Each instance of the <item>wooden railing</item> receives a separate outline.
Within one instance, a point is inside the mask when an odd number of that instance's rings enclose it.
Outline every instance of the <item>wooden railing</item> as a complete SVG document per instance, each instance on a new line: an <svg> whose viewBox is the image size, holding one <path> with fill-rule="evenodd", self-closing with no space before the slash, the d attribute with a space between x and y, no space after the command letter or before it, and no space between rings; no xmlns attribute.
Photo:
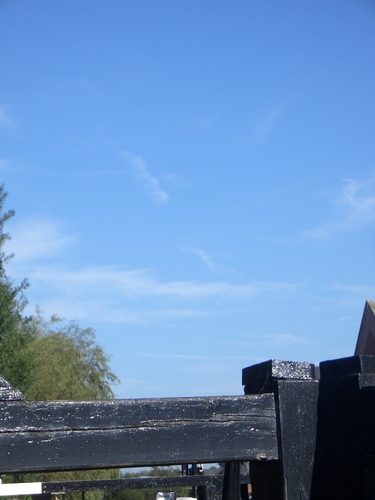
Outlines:
<svg viewBox="0 0 375 500"><path fill-rule="evenodd" d="M4 380L0 381L0 474L83 469L113 468L226 462L224 478L210 478L204 475L167 478L131 479L92 482L44 483L40 493L49 494L58 491L79 491L149 487L169 488L184 485L197 486L200 499L221 497L227 500L247 499L247 483L251 482L253 500L312 500L375 499L375 356L357 356L321 363L319 381L313 364L272 360L243 369L242 382L246 390L244 396L123 400L80 402L26 402L20 393ZM250 463L250 476L241 476L240 462Z"/></svg>

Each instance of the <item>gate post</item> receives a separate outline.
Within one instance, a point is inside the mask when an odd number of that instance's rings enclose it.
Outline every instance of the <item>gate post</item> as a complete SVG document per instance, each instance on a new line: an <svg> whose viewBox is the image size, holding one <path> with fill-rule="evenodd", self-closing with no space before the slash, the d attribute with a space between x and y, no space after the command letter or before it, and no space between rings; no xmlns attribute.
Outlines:
<svg viewBox="0 0 375 500"><path fill-rule="evenodd" d="M312 498L316 500L341 500L345 498L352 498L358 500L375 500L375 356L369 356L359 355L320 363L321 380L318 407L318 424L317 447L313 481Z"/></svg>
<svg viewBox="0 0 375 500"><path fill-rule="evenodd" d="M243 369L242 382L245 387L245 394L254 394L273 393L276 401L278 436L279 460L275 461L262 461L260 456L258 461L250 461L250 480L252 487L253 500L310 500L310 495L315 449L317 417L317 402L319 389L318 382L315 378L315 365L305 362L291 362L275 360L271 360Z"/></svg>
<svg viewBox="0 0 375 500"><path fill-rule="evenodd" d="M235 462L229 462L225 463L223 485L222 500L240 500L241 490L240 473L240 469L241 463L237 461Z"/></svg>

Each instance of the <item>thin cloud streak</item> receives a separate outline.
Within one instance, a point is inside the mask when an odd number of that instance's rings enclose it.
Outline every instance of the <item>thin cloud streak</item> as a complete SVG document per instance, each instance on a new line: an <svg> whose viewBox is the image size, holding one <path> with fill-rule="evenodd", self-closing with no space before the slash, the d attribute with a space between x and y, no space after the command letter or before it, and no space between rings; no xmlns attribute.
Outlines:
<svg viewBox="0 0 375 500"><path fill-rule="evenodd" d="M13 170L12 169L10 162L10 160L5 158L1 158L0 161L0 170L9 171Z"/></svg>
<svg viewBox="0 0 375 500"><path fill-rule="evenodd" d="M341 192L332 202L333 209L329 220L325 223L318 227L303 233L305 236L316 239L328 239L338 233L346 232L356 230L365 226L375 221L375 195L373 195L375 180L373 179L368 182L362 183L352 179L346 179L346 183Z"/></svg>
<svg viewBox="0 0 375 500"><path fill-rule="evenodd" d="M95 266L73 269L62 265L45 263L46 258L52 257L78 241L77 237L67 233L63 225L56 221L41 217L32 217L17 223L11 231L13 238L7 244L6 251L16 254L16 259L8 264L12 275L19 278L27 276L31 284L28 295L32 303L40 305L49 315L57 312L64 317L79 319L84 318L95 318L99 321L115 324L126 323L136 323L140 324L170 322L176 323L183 318L203 317L233 313L233 307L237 310L252 300L260 296L280 300L291 297L303 288L306 284L264 281L238 284L222 280L218 281L178 280L162 281L152 269L127 269L121 266Z"/></svg>
<svg viewBox="0 0 375 500"><path fill-rule="evenodd" d="M332 285L331 288L332 290L345 293L354 294L358 294L362 297L371 297L375 296L375 286L371 285L364 284L348 285L344 285L336 283L336 284Z"/></svg>
<svg viewBox="0 0 375 500"><path fill-rule="evenodd" d="M304 338L289 334L282 333L280 334L270 334L254 335L250 335L247 340L236 342L238 341L228 343L228 345L235 346L239 346L243 347L246 346L263 345L261 346L270 345L272 346L277 345L310 345L312 342Z"/></svg>
<svg viewBox="0 0 375 500"><path fill-rule="evenodd" d="M211 317L224 314L226 313L220 309L202 309L187 307L184 309L181 307L174 309L173 307L163 308L157 304L153 305L148 304L147 308L141 303L126 304L123 300L119 300L111 291L107 291L98 297L86 298L82 296L70 297L61 297L58 295L53 298L53 293L47 298L43 298L42 303L36 301L43 310L47 318L58 311L60 317L69 319L89 321L104 325L137 325L144 326L156 324L168 327L179 328L181 324L180 320L194 318ZM30 304L27 311L28 314L33 314L35 307ZM28 297L32 296L33 281L32 286Z"/></svg>
<svg viewBox="0 0 375 500"><path fill-rule="evenodd" d="M178 354L170 353L172 354L164 353L144 353L139 353L140 357L141 356L153 358L160 358L179 359L205 361L217 361L226 360L224 361L233 360L244 360L248 361L250 356L210 356L192 355Z"/></svg>
<svg viewBox="0 0 375 500"><path fill-rule="evenodd" d="M349 307L362 307L366 299L372 299L375 295L375 286L372 284L368 284L364 283L347 285L336 282L328 285L323 289L319 289L319 293L314 293L310 292L306 294L306 298L308 301L311 310L321 312L336 311L343 308L347 314Z"/></svg>
<svg viewBox="0 0 375 500"><path fill-rule="evenodd" d="M210 270L216 274L238 273L233 269L227 268L221 264L213 261L207 252L201 249L192 248L188 247L179 247L184 251L191 254L196 255L205 263Z"/></svg>
<svg viewBox="0 0 375 500"><path fill-rule="evenodd" d="M289 334L276 334L274 335L264 335L260 338L265 344L272 345L285 345L298 344L302 344L307 345L312 343L304 338Z"/></svg>
<svg viewBox="0 0 375 500"><path fill-rule="evenodd" d="M151 175L148 169L148 164L145 159L138 155L133 154L125 150L120 153L120 157L125 161L130 164L135 178L143 183L146 190L149 194L152 200L157 204L164 204L168 203L169 199L168 195L160 186L159 182L156 178Z"/></svg>
<svg viewBox="0 0 375 500"><path fill-rule="evenodd" d="M39 290L43 301L33 300L50 314L57 312L62 316L77 319L82 319L109 324L161 324L178 327L182 320L221 315L233 314L233 307L238 311L248 307L253 300L264 297L268 300L286 300L302 289L300 284L261 282L242 285L237 285L225 282L216 282L206 283L179 281L163 282L157 279L146 270L124 270L115 267L105 268L88 268L76 271L65 270L60 267L49 267L43 266L28 274L32 287L37 289L35 296L37 300Z"/></svg>
<svg viewBox="0 0 375 500"><path fill-rule="evenodd" d="M233 307L237 311L248 308L252 301L264 296L268 300L287 300L299 293L304 285L296 283L283 283L261 282L238 285L225 282L211 282L207 283L180 281L163 282L157 279L147 270L124 270L118 267L87 268L76 271L65 269L61 266L44 266L34 267L30 273L30 268L23 267L17 270L17 277L27 275L31 284L28 294L30 301L28 313L32 313L37 303L49 316L57 312L62 317L83 320L95 321L102 324L162 324L177 327L181 320L189 318L210 317L220 315L233 314Z"/></svg>
<svg viewBox="0 0 375 500"><path fill-rule="evenodd" d="M285 105L280 105L273 108L270 112L266 114L263 118L257 125L255 132L255 137L256 143L261 145L266 143L269 137L277 122L280 118L285 108Z"/></svg>
<svg viewBox="0 0 375 500"><path fill-rule="evenodd" d="M293 293L302 286L299 284L293 283L261 281L247 284L234 284L222 281L214 282L184 281L176 281L162 282L155 278L150 270L144 269L126 270L116 266L89 267L74 271L66 269L60 266L38 266L32 272L30 278L59 290L71 293L81 291L90 294L90 290L97 288L111 290L129 299L134 299L150 297L169 297L188 299L215 298L236 299L254 297L260 294L266 294L273 293L282 295L286 293Z"/></svg>
<svg viewBox="0 0 375 500"><path fill-rule="evenodd" d="M32 170L26 167L22 164L15 165L13 161L7 158L0 158L0 170L2 170L6 172L18 173L23 174L34 173Z"/></svg>
<svg viewBox="0 0 375 500"><path fill-rule="evenodd" d="M16 130L17 127L15 119L9 114L3 106L1 106L0 109L0 127L13 131Z"/></svg>
<svg viewBox="0 0 375 500"><path fill-rule="evenodd" d="M11 230L12 240L6 245L11 247L11 251L16 255L18 260L23 262L40 258L44 258L56 254L68 246L77 242L77 238L70 234L64 232L64 224L55 220L43 217L29 217L16 224Z"/></svg>

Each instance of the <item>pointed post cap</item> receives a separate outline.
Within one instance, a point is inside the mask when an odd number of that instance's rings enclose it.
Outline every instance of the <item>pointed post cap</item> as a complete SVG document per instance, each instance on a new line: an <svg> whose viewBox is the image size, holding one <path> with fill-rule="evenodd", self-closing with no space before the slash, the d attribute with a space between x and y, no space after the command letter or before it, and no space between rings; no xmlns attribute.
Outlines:
<svg viewBox="0 0 375 500"><path fill-rule="evenodd" d="M306 362L295 362L271 359L267 361L242 369L242 385L245 385L259 381L263 382L273 380L315 380L315 368L313 364Z"/></svg>
<svg viewBox="0 0 375 500"><path fill-rule="evenodd" d="M0 401L18 401L23 400L25 399L22 393L17 389L12 386L5 378L0 375Z"/></svg>
<svg viewBox="0 0 375 500"><path fill-rule="evenodd" d="M375 355L375 303L370 300L366 300L365 306L362 319L355 350L354 355Z"/></svg>

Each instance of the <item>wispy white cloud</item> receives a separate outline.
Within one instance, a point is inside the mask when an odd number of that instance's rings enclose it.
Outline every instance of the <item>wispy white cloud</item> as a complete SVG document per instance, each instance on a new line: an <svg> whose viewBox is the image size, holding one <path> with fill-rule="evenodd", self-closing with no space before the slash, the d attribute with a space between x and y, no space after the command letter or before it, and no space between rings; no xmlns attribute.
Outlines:
<svg viewBox="0 0 375 500"><path fill-rule="evenodd" d="M181 135L186 136L200 134L204 133L210 130L215 122L218 116L218 112L198 115L193 117L190 121L186 121L182 124L182 128Z"/></svg>
<svg viewBox="0 0 375 500"><path fill-rule="evenodd" d="M182 251L196 255L204 262L210 270L216 274L236 273L235 269L228 268L219 263L214 261L207 252L201 249L193 248L191 247L179 246Z"/></svg>
<svg viewBox="0 0 375 500"><path fill-rule="evenodd" d="M16 173L29 173L32 171L23 164L21 163L17 163L10 159L6 158L0 158L0 170Z"/></svg>
<svg viewBox="0 0 375 500"><path fill-rule="evenodd" d="M47 315L57 313L62 317L95 321L113 324L138 323L170 323L177 324L181 319L225 314L239 308L248 307L249 303L259 297L265 297L269 300L282 300L292 296L303 288L304 284L263 281L238 284L223 280L203 282L196 280L161 280L155 271L148 269L129 269L119 266L96 266L77 268L56 264L47 264L46 259L63 251L70 245L77 242L77 237L68 233L61 223L41 217L33 217L16 224L11 228L12 240L7 243L7 251L16 253L16 258L9 264L12 276L17 279L27 276L31 284L28 294L32 309L37 304L44 309Z"/></svg>
<svg viewBox="0 0 375 500"><path fill-rule="evenodd" d="M242 346L242 347L246 346L263 345L261 346L269 345L273 346L278 345L306 345L311 344L311 341L299 336L283 333L279 333L275 334L269 334L253 335L249 335L247 339L242 341L234 341L230 342L230 345Z"/></svg>
<svg viewBox="0 0 375 500"><path fill-rule="evenodd" d="M14 131L17 127L16 121L14 117L8 112L4 106L0 106L0 127L10 130Z"/></svg>
<svg viewBox="0 0 375 500"><path fill-rule="evenodd" d="M347 294L352 294L357 295L368 298L375 297L375 285L361 284L347 285L336 283L329 288L334 291L341 292Z"/></svg>
<svg viewBox="0 0 375 500"><path fill-rule="evenodd" d="M138 325L142 326L155 325L162 325L167 328L172 327L176 332L183 325L184 320L208 317L214 317L227 313L217 307L205 308L199 304L195 304L195 308L188 305L182 304L174 308L172 303L167 307L163 307L162 303L148 299L133 301L129 302L116 296L110 289L100 291L88 297L83 293L69 294L58 293L45 286L43 296L35 292L35 286L40 287L31 276L30 282L32 287L26 292L31 301L28 307L28 313L33 315L36 305L40 306L47 317L57 313L60 317L98 324L112 325Z"/></svg>
<svg viewBox="0 0 375 500"><path fill-rule="evenodd" d="M11 170L11 163L9 159L4 158L0 158L0 170Z"/></svg>
<svg viewBox="0 0 375 500"><path fill-rule="evenodd" d="M56 313L63 317L112 324L148 324L153 323L178 325L181 319L231 314L236 310L247 309L252 302L260 298L276 301L290 298L301 292L304 284L296 283L258 282L243 284L235 284L223 281L211 282L187 281L161 281L152 271L145 269L127 270L116 266L90 267L75 270L56 265L22 266L17 269L12 268L12 276L27 276L31 284L28 294L33 308L37 303L48 315Z"/></svg>
<svg viewBox="0 0 375 500"><path fill-rule="evenodd" d="M150 297L169 297L189 299L196 299L217 297L218 298L236 299L256 296L260 294L294 292L300 285L290 283L258 282L246 284L234 284L223 281L212 282L186 281L171 281L163 282L157 279L152 271L145 269L126 270L116 266L89 267L78 270L70 270L57 266L45 266L36 267L32 274L40 282L44 282L53 288L68 291L83 291L88 292L96 288L115 291L128 299Z"/></svg>
<svg viewBox="0 0 375 500"><path fill-rule="evenodd" d="M345 315L339 318L339 320L343 322L347 322L352 321L354 317L352 316L354 315Z"/></svg>
<svg viewBox="0 0 375 500"><path fill-rule="evenodd" d="M304 338L289 334L273 334L271 335L263 335L261 339L265 344L270 345L284 345L305 344L310 344L311 342Z"/></svg>
<svg viewBox="0 0 375 500"><path fill-rule="evenodd" d="M342 317L350 318L353 315L349 315L349 310L361 310L365 303L366 299L373 299L375 296L375 285L372 283L345 284L337 282L335 283L327 284L325 288L320 288L318 292L304 292L308 300L310 309L314 311L326 313L341 310L345 313L340 313Z"/></svg>
<svg viewBox="0 0 375 500"><path fill-rule="evenodd" d="M280 105L276 106L263 116L261 120L257 124L255 128L255 140L257 144L264 144L268 139L272 131L275 127L277 123L280 119L283 113L285 108L285 103Z"/></svg>
<svg viewBox="0 0 375 500"><path fill-rule="evenodd" d="M375 183L375 179L362 183L352 179L347 179L339 195L332 200L332 211L328 221L313 229L307 231L303 233L306 236L317 239L328 239L338 233L351 231L365 226L375 221L375 196L374 191Z"/></svg>
<svg viewBox="0 0 375 500"><path fill-rule="evenodd" d="M134 175L136 179L142 182L146 190L149 194L152 200L153 201L158 204L164 204L168 203L169 199L168 195L161 187L158 179L151 175L148 168L148 164L146 160L140 156L131 153L125 150L120 152L120 157L130 165L132 169Z"/></svg>
<svg viewBox="0 0 375 500"><path fill-rule="evenodd" d="M64 224L55 220L39 216L39 217L33 216L25 219L14 224L11 229L11 241L6 244L16 256L18 260L23 262L47 257L56 254L65 247L76 242L77 238L71 234L66 234Z"/></svg>
<svg viewBox="0 0 375 500"><path fill-rule="evenodd" d="M187 354L167 353L148 353L144 352L139 354L141 356L153 358L159 358L176 359L187 360L210 361L220 361L225 360L223 361L234 360L244 360L249 361L249 356L233 356L229 355L217 356L192 355ZM256 358L250 358L253 359L258 359Z"/></svg>

